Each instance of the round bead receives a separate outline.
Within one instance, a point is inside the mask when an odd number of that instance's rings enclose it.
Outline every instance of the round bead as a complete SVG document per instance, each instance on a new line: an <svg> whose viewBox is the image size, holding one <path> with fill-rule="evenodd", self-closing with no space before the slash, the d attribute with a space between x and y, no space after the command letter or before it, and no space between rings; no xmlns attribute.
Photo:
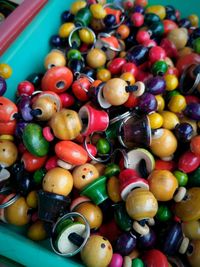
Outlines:
<svg viewBox="0 0 200 267"><path fill-rule="evenodd" d="M132 260L132 267L144 267L144 264L142 260L138 258L136 258Z"/></svg>
<svg viewBox="0 0 200 267"><path fill-rule="evenodd" d="M150 123L151 129L156 129L162 127L163 123L163 119L161 115L158 113L155 112L149 115L148 116Z"/></svg>
<svg viewBox="0 0 200 267"><path fill-rule="evenodd" d="M59 29L59 36L63 38L67 38L71 32L75 27L74 23L70 22L68 22L63 24L62 24L60 28Z"/></svg>
<svg viewBox="0 0 200 267"><path fill-rule="evenodd" d="M178 182L179 186L186 186L187 182L188 182L188 178L187 174L178 170L177 170L172 174L174 174Z"/></svg>
<svg viewBox="0 0 200 267"><path fill-rule="evenodd" d="M169 110L175 113L177 113L181 112L185 109L187 104L186 103L185 97L181 95L175 95L173 96L172 96L168 104L168 106Z"/></svg>
<svg viewBox="0 0 200 267"><path fill-rule="evenodd" d="M178 80L178 79L175 75L171 74L166 74L164 78L166 83L166 90L169 91L175 90L178 86L179 81Z"/></svg>
<svg viewBox="0 0 200 267"><path fill-rule="evenodd" d="M8 64L4 63L0 63L0 76L4 78L4 79L8 79L12 74L12 70L10 66Z"/></svg>
<svg viewBox="0 0 200 267"><path fill-rule="evenodd" d="M123 258L120 254L114 253L112 257L111 261L109 265L109 267L122 267L123 263Z"/></svg>
<svg viewBox="0 0 200 267"><path fill-rule="evenodd" d="M172 213L167 205L162 204L160 205L159 206L158 211L156 215L156 217L159 221L163 222L168 221L172 218Z"/></svg>

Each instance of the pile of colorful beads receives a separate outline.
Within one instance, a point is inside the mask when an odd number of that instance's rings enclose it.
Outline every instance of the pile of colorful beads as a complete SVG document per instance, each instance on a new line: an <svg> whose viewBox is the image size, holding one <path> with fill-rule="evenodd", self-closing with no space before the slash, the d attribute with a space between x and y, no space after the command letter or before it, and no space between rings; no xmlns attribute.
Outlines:
<svg viewBox="0 0 200 267"><path fill-rule="evenodd" d="M117 4L93 0L73 2L70 10L62 14L62 22L57 35L52 36L50 41L52 49L44 60L45 73L32 74L18 85L15 103L3 96L6 90L6 80L12 72L8 65L0 63L0 220L5 223L21 226L29 224L27 235L32 240L39 241L48 238L53 251L60 256L69 257L80 257L84 265L90 267L154 267L183 266L200 267L200 137L199 133L200 109L200 30L197 16L193 14L182 19L180 12L171 5L148 5L147 0L126 0Z"/></svg>

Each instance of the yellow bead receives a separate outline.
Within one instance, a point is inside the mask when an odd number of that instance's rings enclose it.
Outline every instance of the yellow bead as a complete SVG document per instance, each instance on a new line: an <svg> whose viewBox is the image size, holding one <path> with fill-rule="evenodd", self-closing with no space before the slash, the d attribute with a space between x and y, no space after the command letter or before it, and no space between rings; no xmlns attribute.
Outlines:
<svg viewBox="0 0 200 267"><path fill-rule="evenodd" d="M101 82L105 82L111 79L111 74L109 70L102 68L104 69L99 69L97 73L97 79L103 81Z"/></svg>
<svg viewBox="0 0 200 267"><path fill-rule="evenodd" d="M93 4L90 6L90 10L91 12L93 17L97 19L104 19L104 18L107 14L105 10L101 4Z"/></svg>
<svg viewBox="0 0 200 267"><path fill-rule="evenodd" d="M160 5L152 5L154 6L150 6L146 9L146 13L153 13L159 16L162 21L166 16L166 10L164 6Z"/></svg>
<svg viewBox="0 0 200 267"><path fill-rule="evenodd" d="M166 90L169 91L175 90L178 86L178 79L175 75L171 74L167 74L164 79L165 79L166 85Z"/></svg>
<svg viewBox="0 0 200 267"><path fill-rule="evenodd" d="M38 200L36 191L31 191L27 196L26 200L27 204L30 208L37 208L38 204Z"/></svg>
<svg viewBox="0 0 200 267"><path fill-rule="evenodd" d="M0 76L4 78L4 79L8 79L12 74L12 70L10 66L9 65L5 63L1 63L0 66Z"/></svg>
<svg viewBox="0 0 200 267"><path fill-rule="evenodd" d="M79 29L79 34L80 40L84 43L90 45L88 44L93 44L94 42L94 38L91 32L88 30L84 28L80 30Z"/></svg>
<svg viewBox="0 0 200 267"><path fill-rule="evenodd" d="M119 57L124 58L126 56L126 52L125 51L121 51L119 55Z"/></svg>
<svg viewBox="0 0 200 267"><path fill-rule="evenodd" d="M157 111L160 112L164 110L165 104L164 98L160 95L156 95L155 97L157 101Z"/></svg>
<svg viewBox="0 0 200 267"><path fill-rule="evenodd" d="M135 78L132 73L128 72L126 72L124 73L119 77L129 83L131 85L135 84Z"/></svg>
<svg viewBox="0 0 200 267"><path fill-rule="evenodd" d="M191 14L188 18L190 22L193 27L198 27L199 23L199 17L195 14Z"/></svg>
<svg viewBox="0 0 200 267"><path fill-rule="evenodd" d="M158 113L155 112L149 115L148 116L150 123L151 130L152 129L157 129L161 127L162 127L163 123L163 119L161 115Z"/></svg>
<svg viewBox="0 0 200 267"><path fill-rule="evenodd" d="M59 30L59 36L63 38L67 38L71 32L75 27L74 23L68 22L63 24L62 24Z"/></svg>
<svg viewBox="0 0 200 267"><path fill-rule="evenodd" d="M175 95L173 96L172 96L168 104L168 106L169 110L175 113L177 113L181 112L185 109L187 104L186 103L185 97L181 95Z"/></svg>
<svg viewBox="0 0 200 267"><path fill-rule="evenodd" d="M4 134L6 135L0 135L0 140L5 140L14 141L14 137L12 135L8 135Z"/></svg>
<svg viewBox="0 0 200 267"><path fill-rule="evenodd" d="M75 2L71 5L70 12L75 15L79 10L85 7L87 3L84 1L77 1Z"/></svg>
<svg viewBox="0 0 200 267"><path fill-rule="evenodd" d="M119 202L120 200L121 202L121 198L119 186L119 179L117 177L113 176L108 180L107 186L107 190L109 198L115 203Z"/></svg>
<svg viewBox="0 0 200 267"><path fill-rule="evenodd" d="M168 111L163 111L159 114L162 116L163 120L163 128L170 130L173 130L175 127L179 122L179 120L176 114L172 112Z"/></svg>

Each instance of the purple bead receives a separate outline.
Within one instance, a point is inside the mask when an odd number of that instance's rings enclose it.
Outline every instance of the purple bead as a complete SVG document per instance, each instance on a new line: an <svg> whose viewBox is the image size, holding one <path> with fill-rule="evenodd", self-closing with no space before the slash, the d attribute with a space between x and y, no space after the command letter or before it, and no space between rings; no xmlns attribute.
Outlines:
<svg viewBox="0 0 200 267"><path fill-rule="evenodd" d="M4 95L4 93L5 93L7 89L7 85L5 79L2 77L0 77L0 96Z"/></svg>
<svg viewBox="0 0 200 267"><path fill-rule="evenodd" d="M139 101L138 105L139 109L142 113L149 114L152 112L156 111L157 109L157 101L154 95L149 93L144 93L140 98L139 96Z"/></svg>
<svg viewBox="0 0 200 267"><path fill-rule="evenodd" d="M31 114L31 110L30 103L31 105L31 100L29 96L22 96L18 105L19 109L21 113L22 118L26 121L30 121L34 118L33 117Z"/></svg>
<svg viewBox="0 0 200 267"><path fill-rule="evenodd" d="M189 103L184 111L184 114L190 118L190 119L199 121L200 119L200 104L198 103Z"/></svg>
<svg viewBox="0 0 200 267"><path fill-rule="evenodd" d="M138 13L144 14L145 9L144 11L144 9L145 8L139 5L135 5L133 9L133 13L139 12Z"/></svg>
<svg viewBox="0 0 200 267"><path fill-rule="evenodd" d="M156 237L155 233L151 228L149 232L147 235L140 236L138 239L139 245L140 248L145 249L153 248L156 242Z"/></svg>
<svg viewBox="0 0 200 267"><path fill-rule="evenodd" d="M133 46L127 53L126 58L129 62L135 63L138 66L146 62L147 61L148 53L149 49L146 47L142 45L135 45L137 46Z"/></svg>
<svg viewBox="0 0 200 267"><path fill-rule="evenodd" d="M123 263L123 258L120 254L114 253L112 257L111 261L109 265L109 267L122 267Z"/></svg>
<svg viewBox="0 0 200 267"><path fill-rule="evenodd" d="M119 253L123 256L125 256L131 253L132 251L136 246L136 236L135 236L131 233L123 233L123 234L119 236L116 242L115 247L115 251Z"/></svg>
<svg viewBox="0 0 200 267"><path fill-rule="evenodd" d="M166 86L166 82L165 81L162 77L158 76L154 77L152 77L148 79L145 81L146 91L154 95L162 94L165 90Z"/></svg>
<svg viewBox="0 0 200 267"><path fill-rule="evenodd" d="M191 140L193 133L193 127L188 123L179 123L181 124L177 124L174 130L175 134L175 135L180 142L187 142Z"/></svg>

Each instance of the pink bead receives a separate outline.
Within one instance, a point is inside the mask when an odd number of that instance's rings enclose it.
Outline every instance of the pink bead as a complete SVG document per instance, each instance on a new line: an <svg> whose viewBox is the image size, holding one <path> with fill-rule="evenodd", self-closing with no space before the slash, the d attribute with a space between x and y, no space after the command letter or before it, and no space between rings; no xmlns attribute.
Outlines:
<svg viewBox="0 0 200 267"><path fill-rule="evenodd" d="M51 128L47 126L48 127L44 127L43 130L43 135L45 139L49 142L53 141L54 137L54 136L51 131Z"/></svg>
<svg viewBox="0 0 200 267"><path fill-rule="evenodd" d="M53 168L57 167L57 160L58 160L57 156L53 156L51 157L47 160L47 161L45 165L45 168L47 171Z"/></svg>
<svg viewBox="0 0 200 267"><path fill-rule="evenodd" d="M123 263L123 258L120 254L114 253L112 257L112 259L109 265L109 267L122 267Z"/></svg>
<svg viewBox="0 0 200 267"><path fill-rule="evenodd" d="M147 41L143 42L143 45L146 47L153 47L157 46L157 43L153 40L149 39L151 40L145 40Z"/></svg>
<svg viewBox="0 0 200 267"><path fill-rule="evenodd" d="M165 50L162 47L158 46L154 46L156 47L152 47L149 52L149 60L152 64L156 62L157 61L162 60L166 58L166 54Z"/></svg>
<svg viewBox="0 0 200 267"><path fill-rule="evenodd" d="M150 40L150 33L149 35L148 31L141 30L139 31L138 32L136 36L136 39L138 43L143 44L145 42Z"/></svg>
<svg viewBox="0 0 200 267"><path fill-rule="evenodd" d="M133 13L133 15L131 16L131 20L134 26L137 27L141 27L144 23L144 17L141 13L137 12Z"/></svg>

